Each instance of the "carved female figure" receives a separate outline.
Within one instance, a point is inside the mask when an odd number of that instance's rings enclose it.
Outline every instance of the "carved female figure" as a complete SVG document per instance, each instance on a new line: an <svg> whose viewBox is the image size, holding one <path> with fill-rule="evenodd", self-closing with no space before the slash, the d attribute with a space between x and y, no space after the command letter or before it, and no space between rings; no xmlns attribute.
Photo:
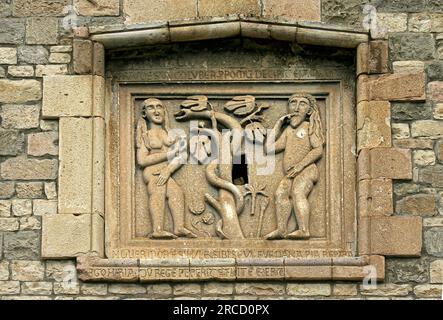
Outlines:
<svg viewBox="0 0 443 320"><path fill-rule="evenodd" d="M180 156L186 148L186 142L182 139L174 139L168 136L169 126L167 112L163 104L159 99L153 98L148 98L143 102L142 109L142 117L138 120L136 141L137 151L137 162L143 169L143 179L146 184L149 201L149 209L151 216L153 231L150 237L168 239L175 238L180 236L187 237L195 237L197 236L184 226L184 221L185 203L184 194L181 188L172 177L172 174L180 168L183 162ZM168 204L173 220L173 233L164 230L164 220L166 213L166 203Z"/></svg>

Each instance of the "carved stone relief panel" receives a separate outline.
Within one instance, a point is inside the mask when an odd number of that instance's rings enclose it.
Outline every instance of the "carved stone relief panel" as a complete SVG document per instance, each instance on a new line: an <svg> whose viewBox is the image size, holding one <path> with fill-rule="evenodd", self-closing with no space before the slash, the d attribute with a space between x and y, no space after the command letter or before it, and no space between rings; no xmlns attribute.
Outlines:
<svg viewBox="0 0 443 320"><path fill-rule="evenodd" d="M108 76L107 128L107 146L109 155L107 163L106 230L106 257L110 259L140 259L145 262L154 259L239 259L330 258L355 256L355 158L352 151L355 144L352 66L348 70L344 67L350 61L333 61L344 64L329 72L322 71L302 72L316 58L309 59L297 57L286 51L281 48L267 56L262 54L265 50L254 48L258 66L254 68L245 59L242 49L235 49L233 53L197 53L192 57L188 48L169 59L141 56L128 61L121 52L112 56Z"/></svg>

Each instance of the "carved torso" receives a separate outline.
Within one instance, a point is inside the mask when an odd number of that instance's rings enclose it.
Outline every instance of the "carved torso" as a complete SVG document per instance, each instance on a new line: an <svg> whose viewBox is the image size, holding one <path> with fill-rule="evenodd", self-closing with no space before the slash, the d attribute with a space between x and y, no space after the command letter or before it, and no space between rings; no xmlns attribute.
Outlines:
<svg viewBox="0 0 443 320"><path fill-rule="evenodd" d="M285 129L284 133L282 133L286 135L286 145L283 162L284 171L286 172L293 166L302 160L312 149L309 134L309 122L302 122L297 128L293 128L289 126Z"/></svg>

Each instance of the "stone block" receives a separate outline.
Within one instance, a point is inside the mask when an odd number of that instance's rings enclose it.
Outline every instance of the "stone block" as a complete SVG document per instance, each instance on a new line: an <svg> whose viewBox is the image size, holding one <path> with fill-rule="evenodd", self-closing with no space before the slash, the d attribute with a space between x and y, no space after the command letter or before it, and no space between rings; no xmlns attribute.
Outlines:
<svg viewBox="0 0 443 320"><path fill-rule="evenodd" d="M18 231L19 229L19 222L17 218L13 218L11 217L9 218L0 218L0 232L9 232Z"/></svg>
<svg viewBox="0 0 443 320"><path fill-rule="evenodd" d="M263 16L275 17L282 16L295 19L299 21L321 21L321 4L319 0L309 0L305 1L301 0L263 0ZM239 13L244 13L242 12L236 12Z"/></svg>
<svg viewBox="0 0 443 320"><path fill-rule="evenodd" d="M45 118L76 116L91 116L92 110L92 76L85 76L81 75L71 76L61 76L50 76L44 77L43 86L43 99L42 114Z"/></svg>
<svg viewBox="0 0 443 320"><path fill-rule="evenodd" d="M143 285L137 284L110 284L108 289L109 293L127 295L145 294L146 293L146 289Z"/></svg>
<svg viewBox="0 0 443 320"><path fill-rule="evenodd" d="M72 45L57 45L55 46L51 46L50 48L50 52L52 53L56 52L63 53L68 53L73 51L73 49Z"/></svg>
<svg viewBox="0 0 443 320"><path fill-rule="evenodd" d="M389 71L388 61L388 45L387 41L369 41L368 60L368 71L370 74L385 73Z"/></svg>
<svg viewBox="0 0 443 320"><path fill-rule="evenodd" d="M434 119L443 120L443 103L437 103L434 108L433 115Z"/></svg>
<svg viewBox="0 0 443 320"><path fill-rule="evenodd" d="M337 283L339 284L334 284L332 290L332 295L335 296L356 296L358 292L357 291L357 285L355 284L349 284Z"/></svg>
<svg viewBox="0 0 443 320"><path fill-rule="evenodd" d="M371 217L370 222L370 253L388 256L420 256L422 245L422 221L421 217L406 217L393 216L389 217Z"/></svg>
<svg viewBox="0 0 443 320"><path fill-rule="evenodd" d="M414 61L408 60L410 61L397 61L393 62L393 69L394 73L407 73L411 74L424 72L424 62L420 61Z"/></svg>
<svg viewBox="0 0 443 320"><path fill-rule="evenodd" d="M434 58L435 46L435 41L431 33L398 33L392 34L389 38L389 44L390 56L392 60L420 60L422 61L431 60Z"/></svg>
<svg viewBox="0 0 443 320"><path fill-rule="evenodd" d="M11 215L11 208L12 204L11 200L0 200L0 217L10 217Z"/></svg>
<svg viewBox="0 0 443 320"><path fill-rule="evenodd" d="M58 141L59 137L57 132L47 131L49 132L45 132L30 134L28 135L27 146L27 151L29 155L35 156L54 155L52 156L58 155Z"/></svg>
<svg viewBox="0 0 443 320"><path fill-rule="evenodd" d="M99 76L104 77L105 75L105 49L102 43L94 42L93 45L93 61L92 66L93 74Z"/></svg>
<svg viewBox="0 0 443 320"><path fill-rule="evenodd" d="M55 182L45 182L45 184L44 188L45 194L48 200L53 200L57 198L57 187Z"/></svg>
<svg viewBox="0 0 443 320"><path fill-rule="evenodd" d="M92 140L93 130L92 119L76 118L60 118L60 141L59 145L60 149L59 198L59 213L66 213L70 214L87 213L91 213L92 181Z"/></svg>
<svg viewBox="0 0 443 320"><path fill-rule="evenodd" d="M410 138L410 129L408 124L406 123L393 123L392 126L392 138L397 140L401 139L405 139Z"/></svg>
<svg viewBox="0 0 443 320"><path fill-rule="evenodd" d="M42 16L46 17L57 16L64 16L66 13L65 8L70 4L70 0L41 0L37 2L33 0L13 0L13 15L19 17L25 17Z"/></svg>
<svg viewBox="0 0 443 320"><path fill-rule="evenodd" d="M3 105L0 112L0 116L2 120L2 126L7 129L31 129L39 127L39 118L40 110L39 106L35 105Z"/></svg>
<svg viewBox="0 0 443 320"><path fill-rule="evenodd" d="M21 290L22 288L22 294L27 295L50 295L52 294L53 284L50 282L45 282L39 281L41 282L26 282L22 283Z"/></svg>
<svg viewBox="0 0 443 320"><path fill-rule="evenodd" d="M434 82L429 82L427 86L427 95L429 100L439 102L443 102L443 81L432 81Z"/></svg>
<svg viewBox="0 0 443 320"><path fill-rule="evenodd" d="M410 259L402 257L404 258L388 258L386 267L387 277L386 282L403 283L407 283L411 282L420 283L425 283L429 281L429 261L426 259L422 259L412 258Z"/></svg>
<svg viewBox="0 0 443 320"><path fill-rule="evenodd" d="M120 7L120 0L96 0L93 2L86 0L74 0L74 6L78 11L79 15L86 16L118 16Z"/></svg>
<svg viewBox="0 0 443 320"><path fill-rule="evenodd" d="M435 60L436 61L431 61L426 63L426 69L428 83L429 82L441 80L443 79L443 61L439 61Z"/></svg>
<svg viewBox="0 0 443 320"><path fill-rule="evenodd" d="M81 293L85 295L102 296L106 295L108 286L107 284L86 283L85 283L84 282L81 286Z"/></svg>
<svg viewBox="0 0 443 320"><path fill-rule="evenodd" d="M232 295L234 291L234 284L230 283L214 282L209 282L204 284L203 289L203 294L208 295L217 295L215 296L224 295Z"/></svg>
<svg viewBox="0 0 443 320"><path fill-rule="evenodd" d="M156 284L148 285L147 288L147 292L149 296L161 298L168 297L172 295L172 288L170 284L164 283L160 283L162 284Z"/></svg>
<svg viewBox="0 0 443 320"><path fill-rule="evenodd" d="M302 284L293 284L289 283L286 290L288 295L297 296L330 296L331 294L331 285L329 284L320 284L322 283L316 284L312 283Z"/></svg>
<svg viewBox="0 0 443 320"><path fill-rule="evenodd" d="M407 30L407 22L408 16L404 13L397 13L377 12L376 28L371 28L371 37L374 39L388 39L389 33L394 33L403 32Z"/></svg>
<svg viewBox="0 0 443 320"><path fill-rule="evenodd" d="M36 68L35 73L36 77L52 76L59 75L64 75L68 73L67 65L63 64L61 65L37 65Z"/></svg>
<svg viewBox="0 0 443 320"><path fill-rule="evenodd" d="M19 261L12 261L10 265L11 272L11 276L12 280L27 281L40 281L44 279L45 267L43 262L37 261L17 260Z"/></svg>
<svg viewBox="0 0 443 320"><path fill-rule="evenodd" d="M413 152L413 163L414 167L419 166L427 166L434 165L436 162L436 156L434 151L430 150L417 150Z"/></svg>
<svg viewBox="0 0 443 320"><path fill-rule="evenodd" d="M52 200L36 199L37 200L33 200L33 214L36 216L42 216L46 214L57 214L57 205L58 205L57 201Z"/></svg>
<svg viewBox="0 0 443 320"><path fill-rule="evenodd" d="M27 199L31 198L29 199L43 198L43 183L41 182L31 182L19 183L19 181L16 185L16 190L17 196L18 198Z"/></svg>
<svg viewBox="0 0 443 320"><path fill-rule="evenodd" d="M32 66L9 66L8 69L8 75L19 78L33 77L34 75L34 67Z"/></svg>
<svg viewBox="0 0 443 320"><path fill-rule="evenodd" d="M17 49L15 48L2 47L1 49L0 47L0 64L16 64L17 62Z"/></svg>
<svg viewBox="0 0 443 320"><path fill-rule="evenodd" d="M429 194L416 194L414 195L407 196L398 201L396 205L396 212L402 214L408 214L424 216L431 216L435 215L437 211L435 195Z"/></svg>
<svg viewBox="0 0 443 320"><path fill-rule="evenodd" d="M420 120L412 122L411 127L411 133L412 137L438 137L443 135L443 122L435 120Z"/></svg>
<svg viewBox="0 0 443 320"><path fill-rule="evenodd" d="M437 156L438 161L441 163L443 162L443 140L438 140L436 143L435 147L435 151Z"/></svg>
<svg viewBox="0 0 443 320"><path fill-rule="evenodd" d="M58 166L58 161L54 159L43 159L41 160L37 159L27 158L23 156L13 158L9 158L0 164L0 175L2 179L9 180L51 180L57 178Z"/></svg>
<svg viewBox="0 0 443 320"><path fill-rule="evenodd" d="M33 64L46 64L48 63L49 53L47 49L43 46L19 46L18 49L18 60L20 63Z"/></svg>
<svg viewBox="0 0 443 320"><path fill-rule="evenodd" d="M6 296L20 293L20 282L18 281L0 281L0 295L2 296Z"/></svg>
<svg viewBox="0 0 443 320"><path fill-rule="evenodd" d="M0 260L0 281L8 280L9 278L9 261L5 260Z"/></svg>
<svg viewBox="0 0 443 320"><path fill-rule="evenodd" d="M392 103L391 116L393 120L414 120L427 119L431 118L432 112L431 103L403 102L396 102Z"/></svg>
<svg viewBox="0 0 443 320"><path fill-rule="evenodd" d="M431 284L424 284L422 285L418 285L414 287L414 293L416 297L421 298L441 298L442 294L443 286L439 285Z"/></svg>
<svg viewBox="0 0 443 320"><path fill-rule="evenodd" d="M268 296L283 295L285 292L285 287L283 284L263 283L259 283L256 282L252 283L235 283L235 290L236 294L245 295L264 296Z"/></svg>
<svg viewBox="0 0 443 320"><path fill-rule="evenodd" d="M365 216L390 215L393 213L393 197L392 180L388 179L371 179L369 180L363 180L359 182L359 190L358 194L359 200L359 216Z"/></svg>
<svg viewBox="0 0 443 320"><path fill-rule="evenodd" d="M91 215L87 214L80 215L64 214L59 214L55 215L44 215L42 223L42 258L62 258L75 257L86 253L90 250L91 240Z"/></svg>
<svg viewBox="0 0 443 320"><path fill-rule="evenodd" d="M25 35L25 25L23 19L9 18L2 18L0 21L0 30L3 30L0 34L0 43L5 44L19 44L23 43Z"/></svg>
<svg viewBox="0 0 443 320"><path fill-rule="evenodd" d="M407 149L387 148L375 148L371 149L365 149L361 150L358 160L358 175L360 180L367 179L387 178L388 179L412 179L412 170L411 151Z"/></svg>
<svg viewBox="0 0 443 320"><path fill-rule="evenodd" d="M437 217L433 217L431 218L425 218L423 222L424 227L443 227L443 218Z"/></svg>
<svg viewBox="0 0 443 320"><path fill-rule="evenodd" d="M70 62L71 61L71 57L70 53L51 53L49 56L49 63L58 64L66 64Z"/></svg>
<svg viewBox="0 0 443 320"><path fill-rule="evenodd" d="M40 100L41 98L41 85L39 81L33 80L12 80L0 79L0 103L22 103Z"/></svg>
<svg viewBox="0 0 443 320"><path fill-rule="evenodd" d="M377 296L381 297L400 296L406 296L413 291L411 285L407 284L394 284L388 283L386 284L379 284L373 287L371 286L360 285L360 293L364 296Z"/></svg>
<svg viewBox="0 0 443 320"><path fill-rule="evenodd" d="M26 199L13 199L12 202L12 212L14 216L19 217L32 215L32 200Z"/></svg>
<svg viewBox="0 0 443 320"><path fill-rule="evenodd" d="M412 15L411 13L408 23L408 31L415 32L430 32L431 30L431 22L430 15L426 13L413 13Z"/></svg>
<svg viewBox="0 0 443 320"><path fill-rule="evenodd" d="M439 165L435 165L433 166L425 167L420 169L418 175L418 182L429 184L433 187L442 188L443 188L443 166Z"/></svg>
<svg viewBox="0 0 443 320"><path fill-rule="evenodd" d="M40 217L36 217L32 216L30 217L25 217L19 218L20 228L21 232L23 230L40 230L41 228L41 219Z"/></svg>
<svg viewBox="0 0 443 320"><path fill-rule="evenodd" d="M4 252L4 258L12 260L36 260L40 259L40 232L34 231L21 231L17 233L5 233L3 242Z"/></svg>
<svg viewBox="0 0 443 320"><path fill-rule="evenodd" d="M57 44L58 42L58 18L43 17L33 17L27 19L26 30L26 43L29 44L46 44L44 45Z"/></svg>
<svg viewBox="0 0 443 320"><path fill-rule="evenodd" d="M357 134L358 142L357 147L358 151L364 148L385 147L391 147L391 129L390 120L391 116L390 109L391 111L390 103L386 101L362 101L357 106Z"/></svg>
<svg viewBox="0 0 443 320"><path fill-rule="evenodd" d="M443 257L443 228L439 227L434 227L425 231L424 240L427 253L433 256L438 257Z"/></svg>
<svg viewBox="0 0 443 320"><path fill-rule="evenodd" d="M247 0L243 1L229 0L225 1L219 0L199 0L198 8L198 12L199 16L207 17L210 16L223 16L227 15L234 14L255 15L256 16L260 14L260 5L259 1L255 0Z"/></svg>
<svg viewBox="0 0 443 320"><path fill-rule="evenodd" d="M413 100L425 100L425 73L411 74L395 73L393 74L385 75L373 78L371 77L368 83L369 100L388 100L392 101Z"/></svg>
<svg viewBox="0 0 443 320"><path fill-rule="evenodd" d="M0 199L6 199L11 198L14 193L15 188L14 187L14 183L12 182L0 182Z"/></svg>
<svg viewBox="0 0 443 320"><path fill-rule="evenodd" d="M132 0L132 1L123 1L123 11L125 15L127 24L148 23L148 22L161 21L178 20L188 18L192 18L197 16L197 2L194 0L184 0L180 1L170 0Z"/></svg>
<svg viewBox="0 0 443 320"><path fill-rule="evenodd" d="M394 140L393 144L395 148L412 149L432 149L433 147L433 141L429 139L425 139L419 138L417 139L408 139Z"/></svg>
<svg viewBox="0 0 443 320"><path fill-rule="evenodd" d="M88 40L78 39L74 39L73 46L73 52L74 72L77 74L92 74L93 54L93 45L92 41Z"/></svg>
<svg viewBox="0 0 443 320"><path fill-rule="evenodd" d="M0 156L13 156L17 155L23 151L24 143L24 136L21 132L14 130L4 130L0 129ZM0 199L1 197L1 192L0 193Z"/></svg>
<svg viewBox="0 0 443 320"><path fill-rule="evenodd" d="M436 260L430 263L430 283L438 283L443 284L443 260Z"/></svg>

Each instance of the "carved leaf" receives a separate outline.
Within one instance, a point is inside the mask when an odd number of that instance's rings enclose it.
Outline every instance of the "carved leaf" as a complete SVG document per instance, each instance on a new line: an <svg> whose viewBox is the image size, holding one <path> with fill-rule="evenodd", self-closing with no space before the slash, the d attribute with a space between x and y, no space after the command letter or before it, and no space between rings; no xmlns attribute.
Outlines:
<svg viewBox="0 0 443 320"><path fill-rule="evenodd" d="M208 99L206 96L198 95L194 96L191 96L182 102L181 107L186 108L190 108L194 111L201 111L207 109Z"/></svg>
<svg viewBox="0 0 443 320"><path fill-rule="evenodd" d="M225 110L232 112L236 115L239 116L246 116L250 114L254 111L256 105L255 102L255 97L248 95L244 96L239 96L235 97L224 106Z"/></svg>

